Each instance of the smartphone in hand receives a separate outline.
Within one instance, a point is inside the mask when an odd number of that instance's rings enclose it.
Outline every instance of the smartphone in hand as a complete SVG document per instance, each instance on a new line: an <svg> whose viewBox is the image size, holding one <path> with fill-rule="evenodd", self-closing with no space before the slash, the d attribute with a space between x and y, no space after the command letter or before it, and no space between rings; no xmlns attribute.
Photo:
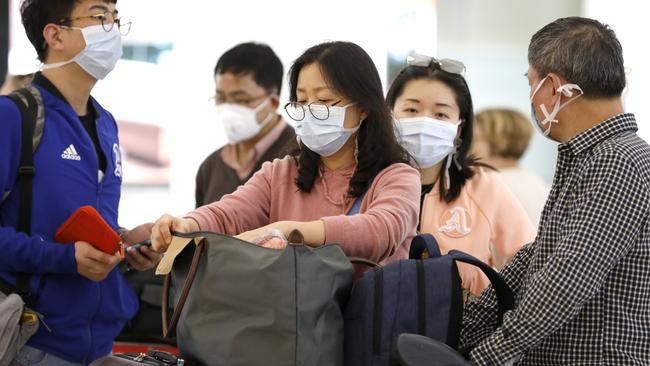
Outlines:
<svg viewBox="0 0 650 366"><path fill-rule="evenodd" d="M127 247L128 250L138 250L143 247L151 247L152 243L151 244L151 240L147 239L149 240L146 240L139 242ZM131 248L133 249L128 249Z"/></svg>

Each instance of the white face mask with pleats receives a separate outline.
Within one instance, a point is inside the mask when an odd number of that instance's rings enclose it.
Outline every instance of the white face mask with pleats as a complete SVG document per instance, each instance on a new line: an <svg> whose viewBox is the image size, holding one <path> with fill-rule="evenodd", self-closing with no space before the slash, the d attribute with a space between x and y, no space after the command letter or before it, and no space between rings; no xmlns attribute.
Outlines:
<svg viewBox="0 0 650 366"><path fill-rule="evenodd" d="M273 120L274 113L270 112L260 124L257 120L257 114L268 105L271 99L269 97L256 108L250 108L230 103L224 103L217 106L217 118L223 126L230 144L236 144L243 141L248 140L254 137L267 125Z"/></svg>
<svg viewBox="0 0 650 366"><path fill-rule="evenodd" d="M57 68L75 62L89 74L98 80L104 79L114 68L117 62L121 57L123 52L122 45L122 37L117 26L115 26L108 32L105 31L102 25L96 25L83 28L73 27L64 27L68 29L81 30L86 46L80 53L71 60L50 64L43 64L42 70Z"/></svg>
<svg viewBox="0 0 650 366"><path fill-rule="evenodd" d="M356 103L352 103L342 107L336 106L329 107L329 114L328 118L324 120L320 120L314 117L312 113L306 111L304 118L296 123L295 130L297 136L298 142L302 142L306 146L312 151L322 156L327 157L333 155L341 149L352 135L360 128L361 124L354 128L345 128L344 125L346 109ZM321 108L321 106L313 106L310 108ZM326 110L321 112L326 115Z"/></svg>
<svg viewBox="0 0 650 366"><path fill-rule="evenodd" d="M442 161L446 157L452 155L454 151L454 143L460 122L453 123L423 116L418 117L402 118L398 119L396 127L396 131L398 139L402 145L411 155L422 169L428 168L434 166Z"/></svg>

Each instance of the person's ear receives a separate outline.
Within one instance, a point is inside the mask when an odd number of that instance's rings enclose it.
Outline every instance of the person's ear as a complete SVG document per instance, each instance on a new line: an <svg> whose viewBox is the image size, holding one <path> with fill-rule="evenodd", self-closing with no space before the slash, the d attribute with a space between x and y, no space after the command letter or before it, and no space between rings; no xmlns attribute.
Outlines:
<svg viewBox="0 0 650 366"><path fill-rule="evenodd" d="M566 83L562 77L554 73L549 73L548 76L551 82L552 88L552 93L551 95L553 99L552 102L554 103L556 102L556 98L560 98L562 93L558 92L559 87L565 83Z"/></svg>
<svg viewBox="0 0 650 366"><path fill-rule="evenodd" d="M63 51L64 49L63 38L63 34L62 29L58 26L52 23L47 24L43 30L43 36L48 49L58 51Z"/></svg>
<svg viewBox="0 0 650 366"><path fill-rule="evenodd" d="M459 140L462 133L463 129L465 125L465 121L463 120L461 120L458 126L457 134L455 140L455 142Z"/></svg>
<svg viewBox="0 0 650 366"><path fill-rule="evenodd" d="M360 109L360 121L365 121L368 116L368 112L364 109Z"/></svg>
<svg viewBox="0 0 650 366"><path fill-rule="evenodd" d="M278 109L280 106L280 97L275 93L274 93L270 95L270 105L273 110L278 110Z"/></svg>

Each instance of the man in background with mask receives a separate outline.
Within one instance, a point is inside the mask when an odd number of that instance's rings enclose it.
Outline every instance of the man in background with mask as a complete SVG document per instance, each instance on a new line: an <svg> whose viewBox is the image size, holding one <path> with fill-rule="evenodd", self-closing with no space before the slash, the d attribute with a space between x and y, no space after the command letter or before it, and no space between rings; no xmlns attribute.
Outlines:
<svg viewBox="0 0 650 366"><path fill-rule="evenodd" d="M111 352L114 338L137 310L138 300L116 266L121 261L119 254L109 255L84 242L62 244L54 242L55 232L80 206L92 205L127 244L148 238L150 232L146 226L129 231L120 229L117 220L122 172L117 126L114 117L89 95L96 82L108 75L122 55L122 35L129 32L130 23L121 22L113 0L24 0L20 7L24 28L43 65L43 71L36 74L32 84L42 99L43 116L36 118L42 130L41 140L33 154L33 173L30 205L25 205L20 181L27 170L21 166L22 132L22 115L16 100L0 96L0 261L0 284L5 295L23 274L29 275L29 296L22 297L42 316L38 330L13 361L13 365L30 365L38 363L53 365L78 365L87 364ZM159 258L156 254L146 248L139 251L127 249L127 262L138 270L150 269ZM32 207L26 230L21 229L22 206Z"/></svg>
<svg viewBox="0 0 650 366"><path fill-rule="evenodd" d="M624 112L621 95L626 83L621 44L608 26L591 19L573 17L555 20L532 36L528 54L533 125L545 136L560 143L555 177L535 241L521 249L501 273L515 293L515 309L506 313L501 326L496 327L497 309L494 291L490 288L468 304L465 312L461 343L466 347L475 347L469 357L478 365L621 365L625 364L650 365L650 147L636 134L637 126L634 115Z"/></svg>
<svg viewBox="0 0 650 366"><path fill-rule="evenodd" d="M243 185L261 166L264 162L283 157L292 149L297 147L294 129L285 122L277 112L282 84L283 68L281 61L269 46L256 43L242 43L229 50L221 56L216 65L214 74L216 86L215 102L217 109L218 122L223 126L229 143L211 154L200 166L196 179L196 206L199 207L220 200L224 195L234 192L238 186Z"/></svg>

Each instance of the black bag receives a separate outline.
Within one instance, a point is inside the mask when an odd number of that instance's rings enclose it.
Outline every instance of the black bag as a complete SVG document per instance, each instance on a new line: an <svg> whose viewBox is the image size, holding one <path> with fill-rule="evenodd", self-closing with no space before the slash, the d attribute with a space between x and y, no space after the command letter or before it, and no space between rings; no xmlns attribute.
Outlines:
<svg viewBox="0 0 650 366"><path fill-rule="evenodd" d="M139 298L139 309L136 315L132 319L128 321L121 333L117 336L116 341L121 342L134 342L145 343L168 344L176 347L176 342L174 337L163 337L163 333L161 317L161 313L163 286L163 278L155 275L155 269L151 269L146 271L129 271L124 273L124 276L129 283L136 294Z"/></svg>
<svg viewBox="0 0 650 366"><path fill-rule="evenodd" d="M388 365L397 337L403 333L415 333L427 336L445 343L454 349L458 347L463 310L462 289L457 269L456 262L467 263L477 267L487 275L496 291L499 309L499 319L514 306L514 297L509 287L491 267L470 255L454 250L442 257L434 237L428 234L423 234L415 237L411 245L410 259L397 261L366 272L355 286L345 310L345 365L350 366L381 366ZM428 251L428 258L423 259L424 251Z"/></svg>
<svg viewBox="0 0 650 366"><path fill-rule="evenodd" d="M424 336L412 334L403 334L398 337L393 354L393 358L391 362L391 366L470 366L471 364L467 361L456 351L444 343Z"/></svg>
<svg viewBox="0 0 650 366"><path fill-rule="evenodd" d="M22 136L20 162L18 172L18 178L20 189L20 202L18 224L15 230L31 235L32 184L33 178L36 173L33 164L33 155L39 144L43 133L44 123L44 111L43 102L39 91L31 85L17 90L9 96L16 104L21 114ZM33 334L38 330L41 315L29 309L34 309L35 300L30 292L30 273L15 273L15 284L7 283L0 281L0 319L4 320L0 324L0 364L9 363ZM0 201L0 205L4 202Z"/></svg>
<svg viewBox="0 0 650 366"><path fill-rule="evenodd" d="M89 366L132 366L141 365L164 366L181 366L185 365L184 360L172 354L166 352L151 350L146 353L133 353L119 354L112 356L106 357L94 362Z"/></svg>

